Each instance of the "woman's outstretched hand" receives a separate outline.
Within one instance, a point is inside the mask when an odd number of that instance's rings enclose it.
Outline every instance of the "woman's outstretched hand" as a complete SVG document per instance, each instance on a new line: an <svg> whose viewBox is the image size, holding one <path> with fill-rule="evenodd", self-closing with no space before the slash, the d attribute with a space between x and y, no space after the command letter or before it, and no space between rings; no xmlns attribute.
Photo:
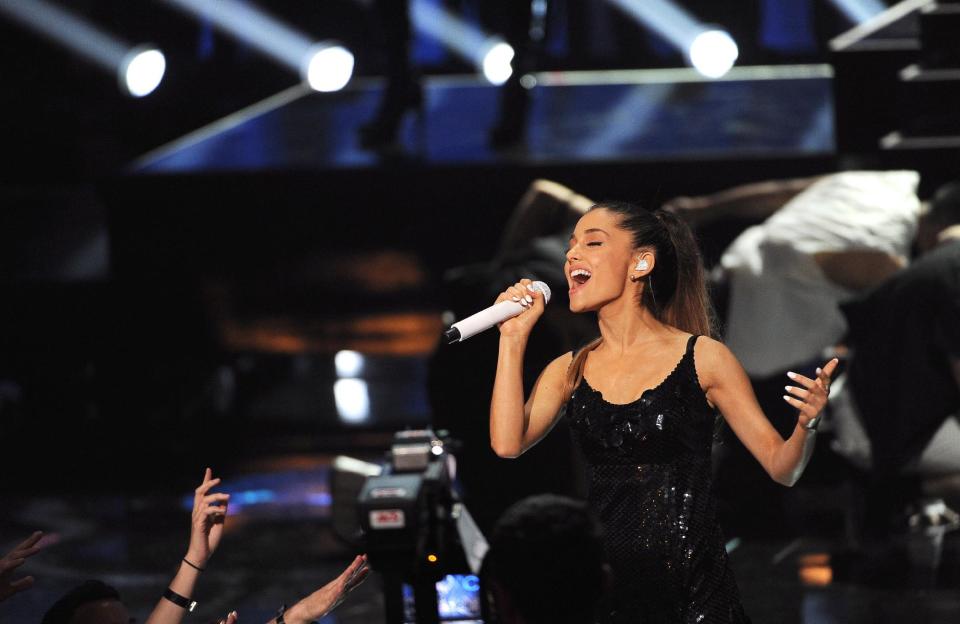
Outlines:
<svg viewBox="0 0 960 624"><path fill-rule="evenodd" d="M203 568L219 545L222 535L227 506L230 496L224 493L210 493L210 490L219 484L222 479L212 477L212 470L207 467L202 484L196 488L193 508L190 541L185 559L190 563L198 567Z"/></svg>
<svg viewBox="0 0 960 624"><path fill-rule="evenodd" d="M799 410L799 426L809 430L815 430L818 425L823 408L827 405L831 378L840 361L836 358L832 358L823 368L817 368L817 378L813 379L791 372L786 374L792 381L802 387L788 385L785 388L788 394L783 396L785 401Z"/></svg>
<svg viewBox="0 0 960 624"><path fill-rule="evenodd" d="M497 297L495 304L504 301L514 301L525 308L519 315L501 323L498 326L502 336L527 337L545 309L544 294L532 287L533 281L529 279L522 279L514 285L509 287Z"/></svg>
<svg viewBox="0 0 960 624"><path fill-rule="evenodd" d="M11 596L27 589L33 585L35 579L31 576L26 576L13 581L15 570L25 563L26 559L40 551L44 547L38 544L43 536L42 532L36 531L29 537L0 559L0 603Z"/></svg>
<svg viewBox="0 0 960 624"><path fill-rule="evenodd" d="M348 567L335 579L301 600L285 612L284 619L287 624L304 624L320 619L329 613L339 605L353 589L360 585L369 573L366 555L358 555Z"/></svg>

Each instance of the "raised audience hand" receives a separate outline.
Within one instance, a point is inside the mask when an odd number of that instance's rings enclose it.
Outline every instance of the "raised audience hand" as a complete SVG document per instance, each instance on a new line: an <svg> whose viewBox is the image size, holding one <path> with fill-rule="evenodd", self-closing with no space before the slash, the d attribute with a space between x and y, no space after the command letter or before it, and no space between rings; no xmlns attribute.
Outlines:
<svg viewBox="0 0 960 624"><path fill-rule="evenodd" d="M285 624L305 624L322 618L338 606L354 588L360 585L369 573L366 555L358 555L348 567L335 579L301 600L285 612L284 617Z"/></svg>
<svg viewBox="0 0 960 624"><path fill-rule="evenodd" d="M238 615L236 611L231 611L226 617L219 620L218 624L236 624L239 619Z"/></svg>
<svg viewBox="0 0 960 624"><path fill-rule="evenodd" d="M196 488L192 513L189 545L176 574L167 588L173 595L160 598L155 608L147 619L145 624L180 624L187 612L187 605L193 598L199 576L220 543L229 495L221 493L210 493L211 489L220 483L220 478L212 479L212 470L207 467L202 483ZM231 623L236 622L236 614L232 613L234 620L226 619Z"/></svg>
<svg viewBox="0 0 960 624"><path fill-rule="evenodd" d="M33 585L35 579L31 576L26 576L13 581L14 571L24 563L26 559L40 551L43 547L37 544L43 536L42 531L37 531L0 559L0 603L11 596L27 589Z"/></svg>
<svg viewBox="0 0 960 624"><path fill-rule="evenodd" d="M190 541L185 559L190 563L203 568L219 545L222 535L229 498L229 494L221 493L208 493L211 489L220 483L221 479L212 477L212 470L207 467L202 484L196 488L193 508Z"/></svg>

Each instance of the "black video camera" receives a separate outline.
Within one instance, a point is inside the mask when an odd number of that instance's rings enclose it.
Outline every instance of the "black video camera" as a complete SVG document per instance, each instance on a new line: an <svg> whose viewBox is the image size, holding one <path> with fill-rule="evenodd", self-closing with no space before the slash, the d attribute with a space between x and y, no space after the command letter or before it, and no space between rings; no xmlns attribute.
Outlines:
<svg viewBox="0 0 960 624"><path fill-rule="evenodd" d="M392 444L389 464L381 474L367 478L360 492L357 503L364 548L372 567L384 576L387 624L435 624L442 621L479 622L481 593L477 574L487 547L486 541L454 490L455 458L448 452L452 442L428 429L396 433Z"/></svg>

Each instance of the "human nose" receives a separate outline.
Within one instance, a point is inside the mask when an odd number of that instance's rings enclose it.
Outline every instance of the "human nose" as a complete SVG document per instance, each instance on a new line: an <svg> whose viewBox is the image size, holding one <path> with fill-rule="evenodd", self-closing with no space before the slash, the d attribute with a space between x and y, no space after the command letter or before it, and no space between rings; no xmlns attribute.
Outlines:
<svg viewBox="0 0 960 624"><path fill-rule="evenodd" d="M578 259L579 255L579 249L578 245L572 245L566 253L566 257L567 261L572 261Z"/></svg>

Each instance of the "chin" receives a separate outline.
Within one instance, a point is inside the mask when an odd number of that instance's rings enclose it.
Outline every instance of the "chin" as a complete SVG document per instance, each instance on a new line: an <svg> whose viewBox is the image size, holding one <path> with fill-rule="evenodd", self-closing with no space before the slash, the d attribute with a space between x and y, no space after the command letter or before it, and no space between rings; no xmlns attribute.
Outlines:
<svg viewBox="0 0 960 624"><path fill-rule="evenodd" d="M592 312L598 310L600 306L596 305L591 305L591 303L586 301L571 299L569 305L569 310L574 313Z"/></svg>

